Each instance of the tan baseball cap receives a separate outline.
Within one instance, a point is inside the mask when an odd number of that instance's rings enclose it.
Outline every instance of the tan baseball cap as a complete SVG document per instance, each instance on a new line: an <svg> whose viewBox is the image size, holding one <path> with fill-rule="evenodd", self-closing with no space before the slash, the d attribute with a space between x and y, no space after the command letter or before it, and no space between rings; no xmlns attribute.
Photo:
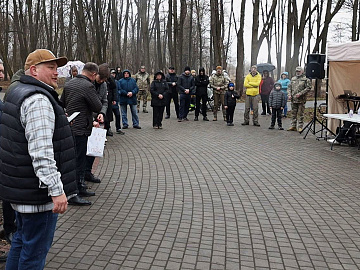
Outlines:
<svg viewBox="0 0 360 270"><path fill-rule="evenodd" d="M37 49L28 55L24 66L24 70L29 70L30 66L53 61L56 61L58 67L65 66L68 61L69 60L65 57L56 57L50 50L44 49Z"/></svg>

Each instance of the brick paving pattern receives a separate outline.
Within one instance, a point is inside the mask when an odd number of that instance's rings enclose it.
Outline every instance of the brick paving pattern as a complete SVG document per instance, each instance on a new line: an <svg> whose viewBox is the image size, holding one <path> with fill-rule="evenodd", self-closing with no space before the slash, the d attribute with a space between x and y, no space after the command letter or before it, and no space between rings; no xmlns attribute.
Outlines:
<svg viewBox="0 0 360 270"><path fill-rule="evenodd" d="M359 170L360 152L357 147L337 146L331 152L330 144L323 140L317 141L311 133L305 140L299 133L275 130L269 130L270 116L259 116L261 127L241 126L243 111L239 107L234 115L235 127L229 127L222 121L193 122L194 114L189 114L190 121L178 123L173 114L171 118L163 121L163 130L152 130L152 110L149 114L139 113L141 130L129 128L124 136L115 134L108 138L104 158L100 159L94 173L103 180L100 184L88 183L97 196L89 198L94 204L89 207L70 206L68 212L59 218L55 239L47 259L46 269L243 269L360 269L360 175ZM284 128L289 127L289 119L284 119Z"/></svg>

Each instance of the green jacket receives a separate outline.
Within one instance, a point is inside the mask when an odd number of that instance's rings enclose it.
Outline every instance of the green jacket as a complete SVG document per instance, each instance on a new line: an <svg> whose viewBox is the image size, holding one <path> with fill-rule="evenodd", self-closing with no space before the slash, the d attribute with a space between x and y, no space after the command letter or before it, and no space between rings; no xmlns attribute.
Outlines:
<svg viewBox="0 0 360 270"><path fill-rule="evenodd" d="M290 84L288 86L288 92L291 97L291 102L294 103L305 103L307 94L311 89L312 88L312 84L310 79L306 78L305 74L300 75L302 76L294 76L291 80ZM295 97L298 93L299 97Z"/></svg>

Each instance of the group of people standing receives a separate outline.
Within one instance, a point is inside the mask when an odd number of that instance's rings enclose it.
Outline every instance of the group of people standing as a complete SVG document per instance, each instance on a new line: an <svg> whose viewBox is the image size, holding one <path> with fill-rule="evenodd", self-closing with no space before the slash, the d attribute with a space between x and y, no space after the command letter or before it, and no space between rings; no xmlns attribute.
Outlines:
<svg viewBox="0 0 360 270"><path fill-rule="evenodd" d="M287 117L287 101L290 100L292 107L292 115L291 126L287 131L297 131L302 132L303 128L304 113L307 94L311 89L312 85L310 79L306 78L304 73L304 69L300 66L297 67L295 72L296 74L292 79L288 79L288 72L283 72L280 79L276 82L269 75L269 71L265 70L263 72L263 76L258 72L256 66L252 66L249 74L245 77L244 84L246 91L244 121L241 125L249 125L250 117L250 110L253 109L253 126L260 126L258 119L258 112L259 96L261 97L262 105L262 111L261 115L272 115L269 129L274 129L275 123L277 121L279 130L283 130L282 123L282 117Z"/></svg>

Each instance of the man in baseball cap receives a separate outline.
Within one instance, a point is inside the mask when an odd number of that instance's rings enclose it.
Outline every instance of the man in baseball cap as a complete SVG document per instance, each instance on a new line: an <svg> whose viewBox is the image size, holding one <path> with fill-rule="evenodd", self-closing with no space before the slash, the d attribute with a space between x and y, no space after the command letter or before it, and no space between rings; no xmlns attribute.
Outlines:
<svg viewBox="0 0 360 270"><path fill-rule="evenodd" d="M2 128L8 131L1 133L0 140L7 142L0 145L0 185L1 191L0 198L11 203L16 215L17 229L13 237L6 268L13 269L24 267L31 269L43 269L47 254L51 246L54 235L58 214L64 213L67 209L67 197L76 195L76 157L73 136L65 113L58 99L58 95L55 90L57 86L57 67L67 64L67 59L63 57L58 58L49 50L41 49L30 53L25 62L25 75L21 76L18 83L10 90L4 105L2 117ZM26 238L26 243L22 242Z"/></svg>
<svg viewBox="0 0 360 270"><path fill-rule="evenodd" d="M56 57L50 50L44 49L38 49L29 54L25 62L24 69L26 75L29 75L40 81L47 84L52 87L57 88L57 77L58 75L56 70L57 68L65 65L68 61L66 57ZM45 70L41 68L42 72L37 72L37 68L40 64L44 64L40 67L47 67ZM50 73L51 73L49 69L50 65L53 74L51 76ZM47 72L43 71L47 70Z"/></svg>

